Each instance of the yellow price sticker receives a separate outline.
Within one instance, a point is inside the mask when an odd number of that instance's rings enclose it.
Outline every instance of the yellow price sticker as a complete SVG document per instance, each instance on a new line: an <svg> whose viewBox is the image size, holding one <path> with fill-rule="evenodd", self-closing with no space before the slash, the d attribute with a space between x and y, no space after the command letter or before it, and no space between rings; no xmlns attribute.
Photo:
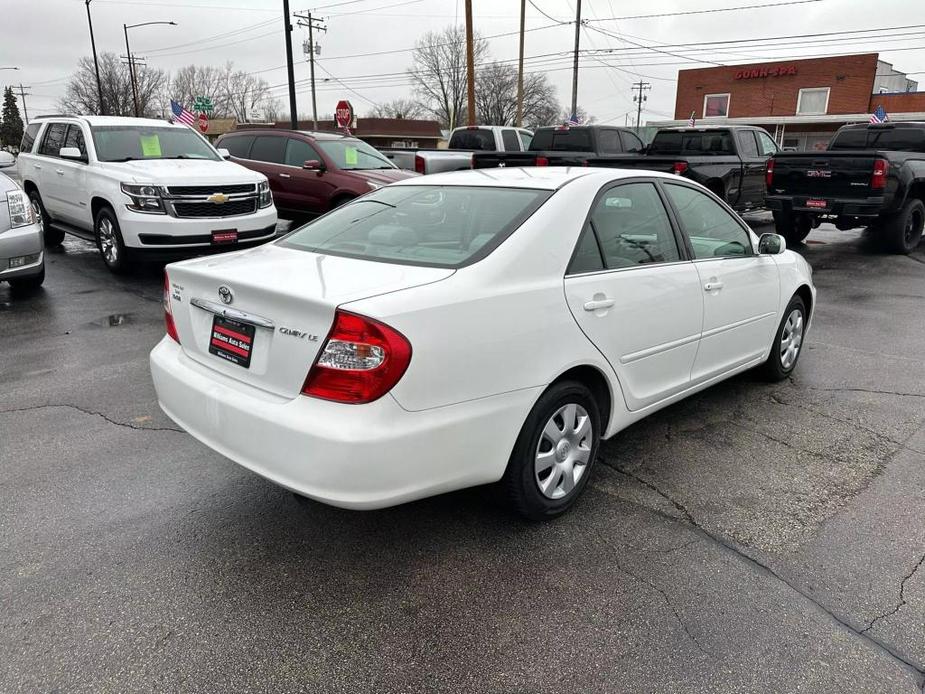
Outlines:
<svg viewBox="0 0 925 694"><path fill-rule="evenodd" d="M160 157L162 154L158 136L155 134L150 135L140 135L140 141L143 157Z"/></svg>
<svg viewBox="0 0 925 694"><path fill-rule="evenodd" d="M346 165L354 165L354 166L358 164L358 150L354 147L345 147L345 161Z"/></svg>

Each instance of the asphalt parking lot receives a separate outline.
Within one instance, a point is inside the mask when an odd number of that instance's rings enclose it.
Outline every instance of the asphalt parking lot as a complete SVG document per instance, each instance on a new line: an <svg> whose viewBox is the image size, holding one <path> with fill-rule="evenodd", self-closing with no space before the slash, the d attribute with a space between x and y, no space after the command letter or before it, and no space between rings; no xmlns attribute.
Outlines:
<svg viewBox="0 0 925 694"><path fill-rule="evenodd" d="M31 297L0 289L0 692L918 692L925 677L925 373L921 366L925 332L925 245L911 257L878 254L867 235L823 227L799 249L813 265L820 302L806 348L792 380L770 386L748 373L658 413L605 443L591 486L574 511L552 524L526 524L505 513L482 489L460 492L383 511L358 513L303 502L195 442L159 412L148 372L147 353L163 334L160 269L155 266L132 278L111 277L91 245L71 238L49 255L46 287Z"/></svg>

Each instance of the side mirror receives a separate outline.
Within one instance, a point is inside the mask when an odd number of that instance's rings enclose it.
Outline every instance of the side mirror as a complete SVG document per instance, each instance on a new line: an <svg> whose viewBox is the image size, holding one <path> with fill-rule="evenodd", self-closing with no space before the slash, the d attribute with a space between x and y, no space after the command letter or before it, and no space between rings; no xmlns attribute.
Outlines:
<svg viewBox="0 0 925 694"><path fill-rule="evenodd" d="M320 171L323 169L322 162L318 160L308 160L303 163L303 168L307 170L315 170Z"/></svg>
<svg viewBox="0 0 925 694"><path fill-rule="evenodd" d="M59 150L59 157L65 159L85 161L86 158L77 147L64 147Z"/></svg>
<svg viewBox="0 0 925 694"><path fill-rule="evenodd" d="M218 148L217 151L220 156L224 159L226 160L230 159L231 155L230 151L228 149L224 148Z"/></svg>
<svg viewBox="0 0 925 694"><path fill-rule="evenodd" d="M783 236L773 233L765 233L760 236L758 246L758 253L761 255L775 255L783 253L786 249L786 242Z"/></svg>

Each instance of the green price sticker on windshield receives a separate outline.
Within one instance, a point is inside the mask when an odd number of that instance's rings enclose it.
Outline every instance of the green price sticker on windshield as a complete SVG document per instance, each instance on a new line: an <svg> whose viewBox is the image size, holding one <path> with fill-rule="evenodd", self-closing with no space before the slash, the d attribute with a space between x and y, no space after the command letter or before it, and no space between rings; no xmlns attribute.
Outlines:
<svg viewBox="0 0 925 694"><path fill-rule="evenodd" d="M358 164L358 150L354 147L345 147L345 161L346 165L354 165L354 166Z"/></svg>
<svg viewBox="0 0 925 694"><path fill-rule="evenodd" d="M140 141L143 157L160 157L162 154L158 136L155 134L150 135L140 135Z"/></svg>

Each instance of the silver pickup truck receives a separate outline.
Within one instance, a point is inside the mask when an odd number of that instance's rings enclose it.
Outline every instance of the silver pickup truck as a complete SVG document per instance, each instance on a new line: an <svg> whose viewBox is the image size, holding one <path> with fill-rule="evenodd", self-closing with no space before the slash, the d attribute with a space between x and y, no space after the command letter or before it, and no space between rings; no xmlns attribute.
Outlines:
<svg viewBox="0 0 925 694"><path fill-rule="evenodd" d="M520 152L528 149L534 133L529 130L507 126L468 126L454 129L451 134L447 149L378 149L399 168L415 171L424 174L452 171L471 168L473 152L480 151Z"/></svg>

